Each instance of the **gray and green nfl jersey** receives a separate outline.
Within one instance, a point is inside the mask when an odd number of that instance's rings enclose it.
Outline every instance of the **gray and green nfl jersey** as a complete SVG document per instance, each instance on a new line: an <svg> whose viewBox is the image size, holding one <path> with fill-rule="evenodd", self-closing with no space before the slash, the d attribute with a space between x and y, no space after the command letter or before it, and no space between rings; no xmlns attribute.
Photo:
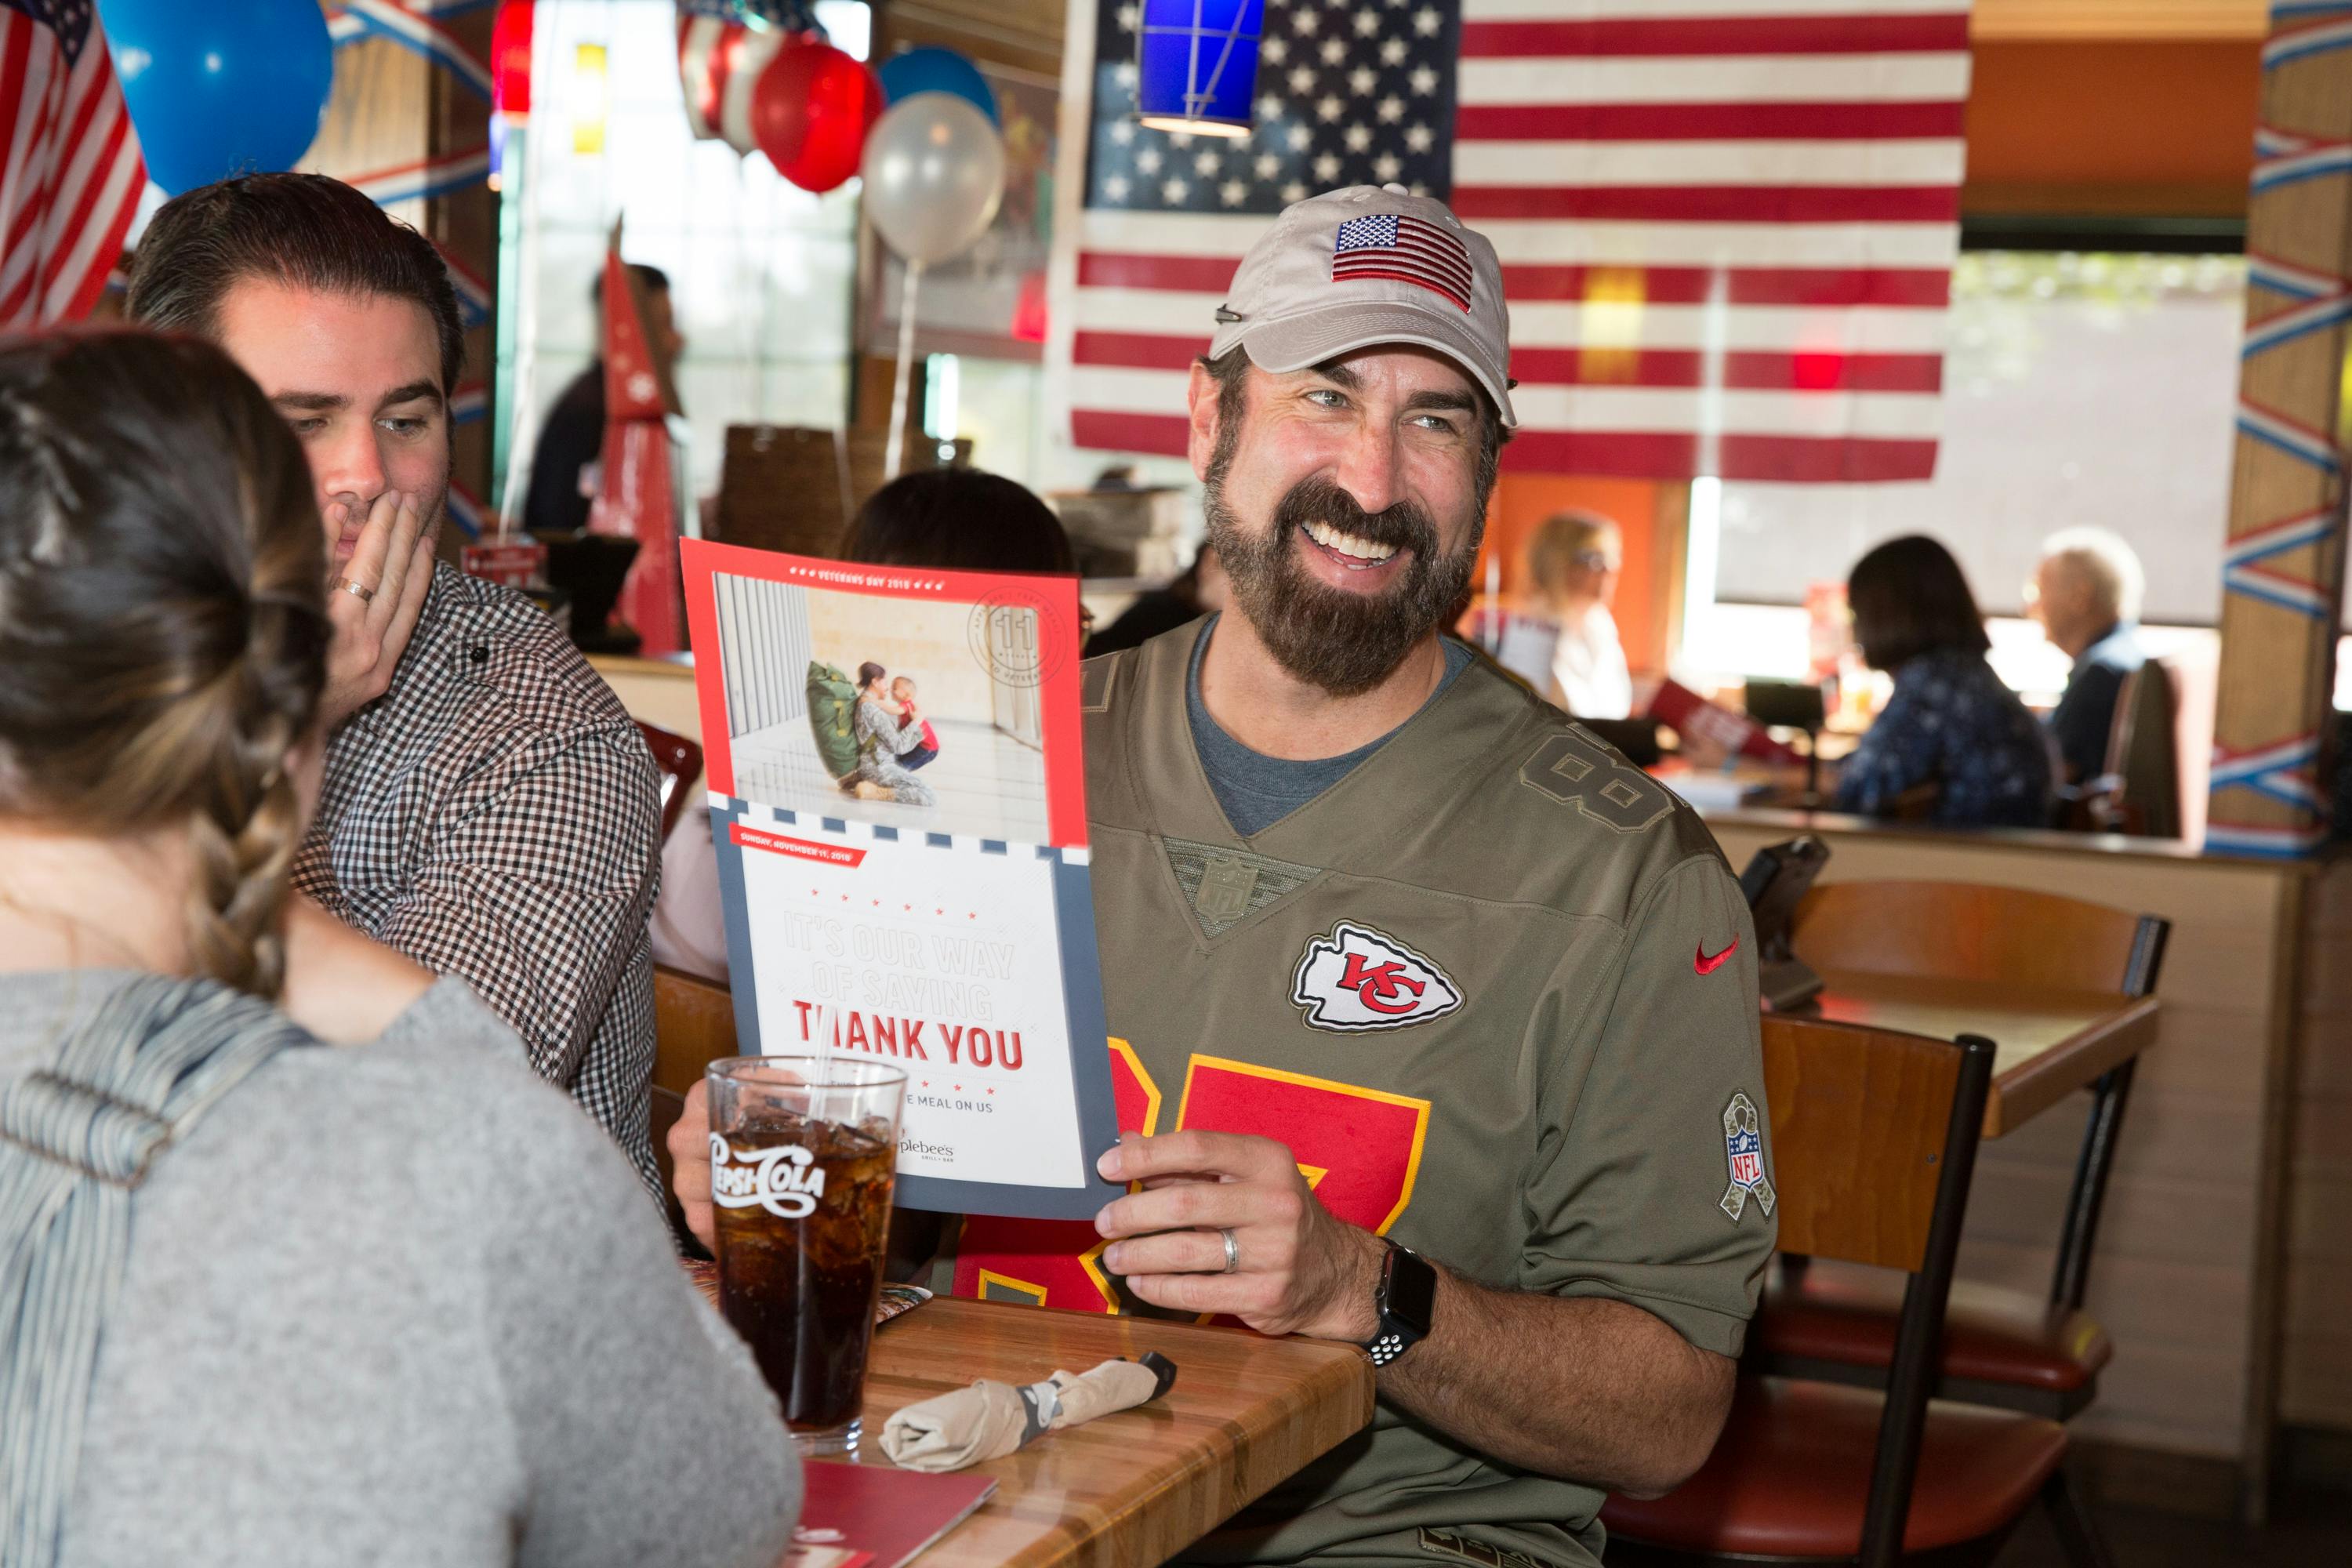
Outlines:
<svg viewBox="0 0 2352 1568"><path fill-rule="evenodd" d="M1698 1347L1737 1355L1775 1233L1761 1081L1754 944L1746 905L1713 838L1687 806L1612 750L1484 665L1470 669L1327 794L1244 842L1232 831L1213 795L1188 731L1185 680L1198 624L1085 666L1083 697L1093 882L1122 1128L1153 1133L1193 1127L1265 1135L1286 1143L1328 1208L1473 1279L1501 1289L1613 1298L1654 1313ZM1601 1490L1494 1463L1382 1401L1372 1426L1192 1548L1186 1560L1223 1563L1514 1562L1510 1552L1564 1568L1598 1561ZM1112 1312L1139 1308L1103 1269L1089 1225L971 1217L948 1264L957 1293Z"/></svg>

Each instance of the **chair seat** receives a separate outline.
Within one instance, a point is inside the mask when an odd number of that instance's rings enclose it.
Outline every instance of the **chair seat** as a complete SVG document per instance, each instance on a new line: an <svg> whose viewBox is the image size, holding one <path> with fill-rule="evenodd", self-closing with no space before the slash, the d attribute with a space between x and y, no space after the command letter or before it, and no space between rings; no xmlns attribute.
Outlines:
<svg viewBox="0 0 2352 1568"><path fill-rule="evenodd" d="M1858 1553L1884 1400L1876 1391L1798 1380L1749 1376L1741 1380L1731 1414L1711 1458L1695 1477L1664 1498L1644 1500L1612 1496L1601 1514L1611 1534L1677 1552L1832 1559ZM2031 1505L2065 1452L2065 1429L2054 1421L1935 1400L1929 1405L1903 1550L1918 1552L1976 1540L2004 1531Z"/></svg>
<svg viewBox="0 0 2352 1568"><path fill-rule="evenodd" d="M2057 1308L2023 1292L1976 1282L1954 1281L1948 1300L1942 1369L1945 1379L2024 1386L2063 1395L2087 1388L2112 1357L2113 1346L2103 1328L2086 1313ZM1748 1338L1754 1352L1766 1359L1800 1359L1882 1368L1891 1363L1906 1277L1895 1271L1817 1258L1793 1268L1775 1258Z"/></svg>

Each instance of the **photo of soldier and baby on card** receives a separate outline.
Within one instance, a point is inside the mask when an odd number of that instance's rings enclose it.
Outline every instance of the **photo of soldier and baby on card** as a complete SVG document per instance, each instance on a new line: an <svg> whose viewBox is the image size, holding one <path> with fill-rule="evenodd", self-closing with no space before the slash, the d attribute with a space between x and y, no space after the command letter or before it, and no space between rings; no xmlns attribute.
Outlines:
<svg viewBox="0 0 2352 1568"><path fill-rule="evenodd" d="M855 820L910 831L1034 843L1048 839L1037 608L1023 605L907 598L719 572L713 582L736 795L824 817Z"/></svg>

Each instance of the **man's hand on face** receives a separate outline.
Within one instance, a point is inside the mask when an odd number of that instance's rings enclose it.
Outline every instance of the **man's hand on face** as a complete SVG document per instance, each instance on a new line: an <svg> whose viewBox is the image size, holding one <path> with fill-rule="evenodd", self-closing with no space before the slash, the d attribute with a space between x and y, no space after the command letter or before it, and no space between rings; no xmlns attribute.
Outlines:
<svg viewBox="0 0 2352 1568"><path fill-rule="evenodd" d="M327 685L321 700L321 716L329 732L388 689L394 671L416 626L433 574L434 542L415 496L391 490L375 497L349 561L330 567L327 601L333 637L328 658ZM331 503L325 520L331 535L342 531L357 499L339 498ZM343 585L348 580L373 592L364 599Z"/></svg>
<svg viewBox="0 0 2352 1568"><path fill-rule="evenodd" d="M667 1142L673 1163L672 1185L689 1231L707 1248L716 1251L707 1082L698 1079L686 1094L682 1112L668 1132Z"/></svg>
<svg viewBox="0 0 2352 1568"><path fill-rule="evenodd" d="M1372 1301L1385 1251L1378 1237L1335 1217L1318 1201L1287 1147L1268 1138L1191 1131L1148 1138L1129 1134L1097 1163L1105 1179L1141 1184L1144 1189L1112 1202L1097 1216L1097 1230L1112 1242L1101 1260L1143 1300L1178 1311L1228 1314L1267 1334L1297 1333L1362 1342L1376 1337L1379 1323ZM1229 1273L1224 1231L1234 1237L1238 1265Z"/></svg>

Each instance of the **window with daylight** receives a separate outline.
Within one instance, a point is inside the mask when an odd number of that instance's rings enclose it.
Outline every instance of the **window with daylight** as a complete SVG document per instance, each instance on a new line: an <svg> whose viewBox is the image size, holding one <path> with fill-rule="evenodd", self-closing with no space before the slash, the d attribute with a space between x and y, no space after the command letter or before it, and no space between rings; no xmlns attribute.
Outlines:
<svg viewBox="0 0 2352 1568"><path fill-rule="evenodd" d="M502 406L523 410L507 437L529 444L564 388L597 356L598 325L589 298L614 219L625 220L624 255L668 273L677 325L687 341L677 381L691 434L685 462L695 494L715 492L727 425L760 422L838 428L846 416L856 250L856 179L822 196L798 189L775 174L763 155L740 156L723 142L694 140L683 104L674 0L539 0L533 38L533 111L522 136L509 143L502 177L507 247L516 258L517 326L528 323L530 353L501 344ZM870 8L853 0L824 0L815 7L835 45L862 58L868 47Z"/></svg>
<svg viewBox="0 0 2352 1568"><path fill-rule="evenodd" d="M1720 677L1802 673L1806 661L1805 594L1809 584L1843 583L1854 560L1876 543L1905 533L1927 532L1953 550L1993 626L1996 667L2021 690L2053 695L2063 685L2067 662L2017 615L2043 537L2063 527L2096 524L2129 540L2147 569L2146 614L2156 638L2210 660L2229 503L2238 347L2244 307L2244 263L2237 256L1965 252L1955 266L1940 452L1935 479L1923 483L1832 486L1725 483L1717 488L1711 535L1703 506L1694 510L1694 533L1712 538L1715 605L1695 604L1685 632L1684 662Z"/></svg>

